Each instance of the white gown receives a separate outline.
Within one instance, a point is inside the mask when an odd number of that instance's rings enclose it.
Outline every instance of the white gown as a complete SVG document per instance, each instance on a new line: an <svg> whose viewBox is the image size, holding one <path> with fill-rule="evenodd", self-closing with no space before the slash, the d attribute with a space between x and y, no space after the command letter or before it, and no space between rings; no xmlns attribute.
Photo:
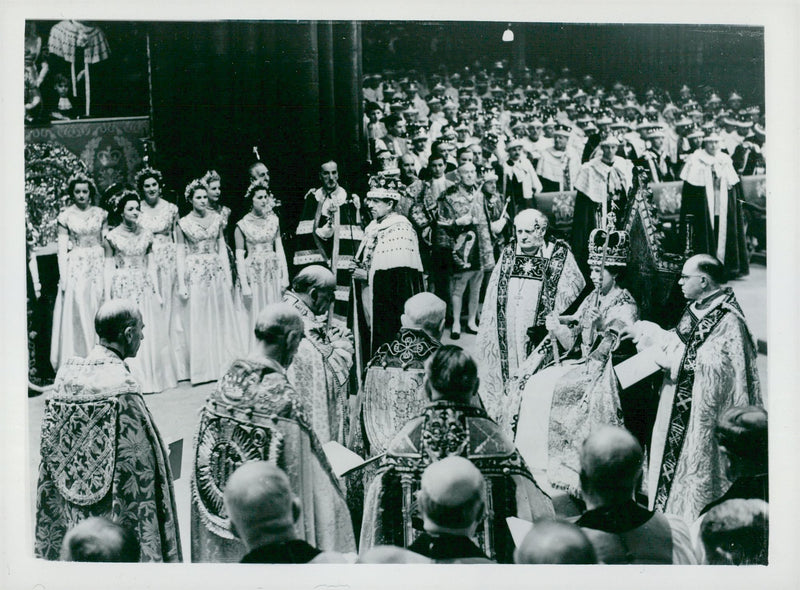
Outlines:
<svg viewBox="0 0 800 590"><path fill-rule="evenodd" d="M177 309L185 335L185 354L182 360L193 384L217 380L225 372L232 361L243 356L245 347L241 327L242 321L234 306L232 287L227 278L218 248L222 217L215 213L208 213L211 217L208 227L203 227L190 215L180 218L179 225L185 238L184 242L186 251L184 277L189 296L187 300L178 299Z"/></svg>
<svg viewBox="0 0 800 590"><path fill-rule="evenodd" d="M108 233L107 238L114 251L114 258L116 269L111 279L110 294L112 299L125 298L135 301L141 313L144 324L144 336L136 357L125 360L144 393L157 393L177 386L177 378L170 350L169 328L163 304L156 297L156 292L147 271L147 252L153 241L153 236L148 230L142 229L135 234L125 230L120 226Z"/></svg>
<svg viewBox="0 0 800 590"><path fill-rule="evenodd" d="M51 364L56 372L64 361L73 356L87 357L97 341L94 325L94 318L103 300L103 284L104 254L101 231L108 214L102 208L91 206L83 212L73 205L60 212L57 220L59 225L68 231L71 248L67 255L67 276L61 279L66 281L66 287L63 292L59 288L54 308L51 347Z"/></svg>

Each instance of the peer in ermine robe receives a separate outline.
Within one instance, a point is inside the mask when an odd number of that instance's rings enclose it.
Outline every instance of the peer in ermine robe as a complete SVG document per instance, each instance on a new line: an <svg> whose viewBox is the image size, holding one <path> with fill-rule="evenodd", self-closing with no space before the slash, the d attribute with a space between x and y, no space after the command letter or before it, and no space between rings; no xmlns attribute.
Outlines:
<svg viewBox="0 0 800 590"><path fill-rule="evenodd" d="M713 255L724 263L727 279L749 274L749 265L746 246L740 182L729 156L719 150L719 137L713 134L704 138L703 147L690 155L679 177L684 180L679 225L683 243L685 243L687 231L691 226L693 252ZM694 215L691 224L687 215Z"/></svg>
<svg viewBox="0 0 800 590"><path fill-rule="evenodd" d="M406 300L423 289L422 273L423 269L416 232L408 219L393 210L400 198L396 183L390 179L376 179L373 183L383 183L380 187L376 184L368 193L366 201L373 219L365 230L363 240L356 254L353 274L357 314L353 328L357 338L357 354L361 353L365 364L381 344L391 341L400 327L400 317Z"/></svg>
<svg viewBox="0 0 800 590"><path fill-rule="evenodd" d="M588 253L588 239L593 229L604 226L608 213L615 212L618 220L622 220L627 201L627 195L632 185L632 165L630 161L615 155L615 151L620 142L612 135L603 139L600 144L602 156L591 160L580 167L575 179L574 188L577 192L575 203L570 244L576 260L585 278L589 278Z"/></svg>

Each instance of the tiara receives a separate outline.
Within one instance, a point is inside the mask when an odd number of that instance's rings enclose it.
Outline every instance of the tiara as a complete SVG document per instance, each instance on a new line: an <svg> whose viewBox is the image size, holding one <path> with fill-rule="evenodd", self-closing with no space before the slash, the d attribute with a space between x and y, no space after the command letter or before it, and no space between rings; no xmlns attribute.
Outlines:
<svg viewBox="0 0 800 590"><path fill-rule="evenodd" d="M139 201L140 197L136 191L126 187L119 186L115 191L111 192L107 199L107 206L109 206L112 212L117 212L120 202L127 197L132 197Z"/></svg>
<svg viewBox="0 0 800 590"><path fill-rule="evenodd" d="M72 174L68 179L68 185L74 182L79 182L83 183L84 182L94 184L94 182L89 175L85 172L81 171L77 171Z"/></svg>
<svg viewBox="0 0 800 590"><path fill-rule="evenodd" d="M145 167L138 171L135 176L135 184L138 188L142 180L149 177L152 177L156 179L159 185L163 187L163 178L161 172L149 166L145 166Z"/></svg>
<svg viewBox="0 0 800 590"><path fill-rule="evenodd" d="M67 184L67 192L69 192L69 187L75 184L80 183L85 183L89 185L91 190L95 196L94 199L99 194L95 183L93 179L85 172L81 171L77 171L72 174L68 179ZM72 197L71 193L69 196Z"/></svg>
<svg viewBox="0 0 800 590"><path fill-rule="evenodd" d="M204 183L208 184L216 180L221 182L221 177L217 171L212 169L207 171L201 179L202 179Z"/></svg>
<svg viewBox="0 0 800 590"><path fill-rule="evenodd" d="M269 198L275 200L275 198L267 183L261 180L254 180L248 187L245 194L244 199L250 199L256 191L261 190L265 190Z"/></svg>
<svg viewBox="0 0 800 590"><path fill-rule="evenodd" d="M191 199L194 191L200 188L207 190L207 187L205 183L202 179L193 179L186 187L184 193L184 197L187 202L191 203Z"/></svg>

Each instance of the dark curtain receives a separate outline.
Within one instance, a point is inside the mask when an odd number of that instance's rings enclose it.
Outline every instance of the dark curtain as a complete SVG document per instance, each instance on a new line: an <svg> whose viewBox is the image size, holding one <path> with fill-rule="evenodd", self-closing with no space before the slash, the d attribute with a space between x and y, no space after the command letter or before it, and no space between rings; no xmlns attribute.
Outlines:
<svg viewBox="0 0 800 590"><path fill-rule="evenodd" d="M272 192L282 201L282 231L293 232L302 207L302 197L309 188L318 185L318 171L322 160L335 159L340 163L341 181L344 185L353 174L352 151L361 141L357 123L361 116L360 96L354 96L355 86L360 91L360 30L354 23L260 22L239 21L192 23L151 23L150 28L153 80L155 163L164 172L166 182L181 198L186 183L213 168L222 176L223 198L233 211L233 222L246 211L242 198L248 183L248 168L255 160L252 148L257 145L262 160L269 166Z"/></svg>

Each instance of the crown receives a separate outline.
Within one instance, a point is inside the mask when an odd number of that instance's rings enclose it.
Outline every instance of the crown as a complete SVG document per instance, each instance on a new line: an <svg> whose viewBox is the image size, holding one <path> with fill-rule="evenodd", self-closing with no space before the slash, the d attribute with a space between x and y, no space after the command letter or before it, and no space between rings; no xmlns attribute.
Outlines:
<svg viewBox="0 0 800 590"><path fill-rule="evenodd" d="M370 178L369 183L370 188L366 196L367 198L393 200L399 200L400 196L399 192L401 187L399 179L393 176L375 175Z"/></svg>
<svg viewBox="0 0 800 590"><path fill-rule="evenodd" d="M595 265L599 266L603 264L603 251L607 239L608 243L605 259L605 266L610 267L610 266L621 267L626 266L628 255L630 249L629 236L627 232L623 230L605 229L599 228L592 231L589 238L589 252L588 261L590 265Z"/></svg>
<svg viewBox="0 0 800 590"><path fill-rule="evenodd" d="M97 152L98 159L103 167L115 167L120 161L122 154L119 150L114 149L110 147L107 147Z"/></svg>

